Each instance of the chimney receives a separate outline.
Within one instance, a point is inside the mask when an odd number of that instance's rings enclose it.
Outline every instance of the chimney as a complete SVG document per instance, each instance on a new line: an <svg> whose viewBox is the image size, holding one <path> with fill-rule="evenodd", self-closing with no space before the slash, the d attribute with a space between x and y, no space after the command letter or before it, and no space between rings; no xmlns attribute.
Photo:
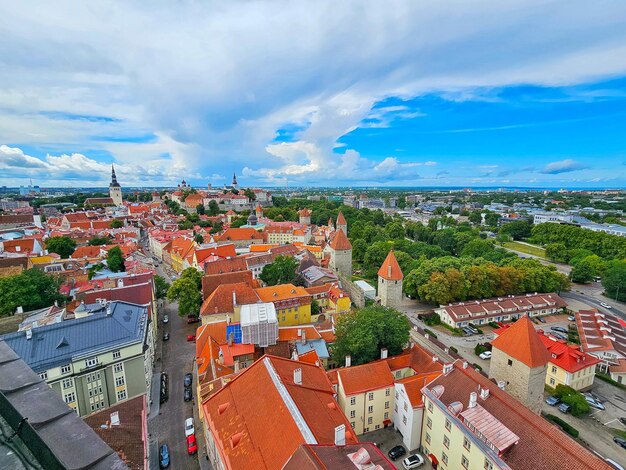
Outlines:
<svg viewBox="0 0 626 470"><path fill-rule="evenodd" d="M466 361L464 361L462 365L463 369L467 369L468 365L468 362Z"/></svg>
<svg viewBox="0 0 626 470"><path fill-rule="evenodd" d="M488 388L481 388L480 393L480 397L482 400L486 400L488 397L490 392Z"/></svg>
<svg viewBox="0 0 626 470"><path fill-rule="evenodd" d="M236 293L234 290L232 293L232 298L233 308L237 305L236 294Z"/></svg>
<svg viewBox="0 0 626 470"><path fill-rule="evenodd" d="M476 392L471 392L470 395L468 408L473 408L476 406L477 402L477 396Z"/></svg>
<svg viewBox="0 0 626 470"><path fill-rule="evenodd" d="M505 390L506 382L502 380L499 380L497 384L498 386L501 390Z"/></svg>
<svg viewBox="0 0 626 470"><path fill-rule="evenodd" d="M382 359L386 359L388 356L388 349L386 348L381 348L380 353L380 358Z"/></svg>
<svg viewBox="0 0 626 470"><path fill-rule="evenodd" d="M444 364L443 369L443 373L446 374L447 374L452 371L454 367L452 363L447 363L449 364Z"/></svg>
<svg viewBox="0 0 626 470"><path fill-rule="evenodd" d="M335 428L335 439L334 444L337 446L342 446L346 445L345 426L346 425L341 424Z"/></svg>
<svg viewBox="0 0 626 470"><path fill-rule="evenodd" d="M29 329L27 330L26 331L26 339L28 340L32 339L32 331L33 330Z"/></svg>
<svg viewBox="0 0 626 470"><path fill-rule="evenodd" d="M300 368L295 368L293 372L293 378L294 384L298 385L302 385L302 369Z"/></svg>
<svg viewBox="0 0 626 470"><path fill-rule="evenodd" d="M112 314L112 310L110 304L108 304L106 310L106 314L107 316L111 316Z"/></svg>
<svg viewBox="0 0 626 470"><path fill-rule="evenodd" d="M351 365L351 356L349 355L348 354L345 358L345 367L350 367Z"/></svg>
<svg viewBox="0 0 626 470"><path fill-rule="evenodd" d="M231 332L228 336L228 344L230 347L233 343L234 337L234 332Z"/></svg>
<svg viewBox="0 0 626 470"><path fill-rule="evenodd" d="M239 361L234 361L234 373L236 374L238 373L240 368L239 363Z"/></svg>
<svg viewBox="0 0 626 470"><path fill-rule="evenodd" d="M22 314L24 313L23 308L22 306L18 306L16 309L16 314Z"/></svg>
<svg viewBox="0 0 626 470"><path fill-rule="evenodd" d="M118 279L117 286L118 288L123 287L124 287L124 283L123 279Z"/></svg>
<svg viewBox="0 0 626 470"><path fill-rule="evenodd" d="M306 343L306 331L303 330L302 333L302 344L305 345Z"/></svg>

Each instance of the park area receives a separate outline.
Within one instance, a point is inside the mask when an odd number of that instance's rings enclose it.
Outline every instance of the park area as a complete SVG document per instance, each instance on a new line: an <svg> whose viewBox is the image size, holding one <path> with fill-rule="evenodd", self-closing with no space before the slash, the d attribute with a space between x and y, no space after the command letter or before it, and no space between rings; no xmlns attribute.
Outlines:
<svg viewBox="0 0 626 470"><path fill-rule="evenodd" d="M545 252L544 248L524 242L510 241L503 244L506 248L516 251L524 253L541 258L545 258Z"/></svg>

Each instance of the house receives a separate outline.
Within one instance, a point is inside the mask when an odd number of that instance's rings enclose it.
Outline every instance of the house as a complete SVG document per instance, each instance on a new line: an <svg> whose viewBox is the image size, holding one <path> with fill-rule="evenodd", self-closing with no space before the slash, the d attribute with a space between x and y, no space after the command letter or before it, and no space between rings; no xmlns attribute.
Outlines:
<svg viewBox="0 0 626 470"><path fill-rule="evenodd" d="M557 293L536 294L512 295L490 299L453 303L446 306L443 305L433 311L440 316L441 321L454 328L462 328L471 323L475 325L483 325L492 321L501 322L515 320L525 314L532 317L557 313L568 305Z"/></svg>
<svg viewBox="0 0 626 470"><path fill-rule="evenodd" d="M220 284L204 301L200 310L200 316L203 324L227 320L234 322L240 322L240 309L242 305L257 303L260 298L255 289L245 282L230 284Z"/></svg>
<svg viewBox="0 0 626 470"><path fill-rule="evenodd" d="M253 280L252 273L249 271L236 271L227 273L207 275L203 276L202 281L202 292L203 300L207 299L220 285L225 284L245 283L251 287L257 287L256 283Z"/></svg>
<svg viewBox="0 0 626 470"><path fill-rule="evenodd" d="M264 235L253 228L242 228L229 228L220 234L214 237L216 243L219 244L233 243L236 248L247 248L253 244L260 244L264 243Z"/></svg>
<svg viewBox="0 0 626 470"><path fill-rule="evenodd" d="M84 317L5 335L3 339L48 385L64 399L65 403L80 416L84 416L130 398L148 393L151 385L154 348L153 326L145 307L125 302L116 301L100 305L99 311Z"/></svg>
<svg viewBox="0 0 626 470"><path fill-rule="evenodd" d="M597 370L604 373L610 373L615 380L622 383L626 383L626 377L623 372L619 372L623 363L626 359L626 321L613 315L601 312L596 309L580 310L576 315L576 322L583 352L593 355L601 361L597 366Z"/></svg>
<svg viewBox="0 0 626 470"><path fill-rule="evenodd" d="M395 466L374 443L364 442L359 444L347 445L319 445L303 444L298 448L284 466L283 470L325 470L334 469L357 470L396 470Z"/></svg>
<svg viewBox="0 0 626 470"><path fill-rule="evenodd" d="M292 284L283 284L281 285L259 288L255 290L260 300L264 302L271 302L275 305L279 323L280 326L289 326L306 324L311 323L311 303L312 299L308 292L302 287L297 287Z"/></svg>
<svg viewBox="0 0 626 470"><path fill-rule="evenodd" d="M425 409L421 435L421 451L434 467L474 470L511 469L515 470L538 469L564 470L590 468L607 470L611 468L606 462L579 444L542 417L523 406L504 390L463 362L457 361L451 365L445 367L442 375L425 386L422 390Z"/></svg>
<svg viewBox="0 0 626 470"><path fill-rule="evenodd" d="M335 400L333 387L322 369L314 365L272 356L264 356L247 368L203 402L204 432L209 460L212 467L222 469L236 469L247 468L280 470L302 444L335 444L350 445L359 443L356 435L348 428L348 421Z"/></svg>

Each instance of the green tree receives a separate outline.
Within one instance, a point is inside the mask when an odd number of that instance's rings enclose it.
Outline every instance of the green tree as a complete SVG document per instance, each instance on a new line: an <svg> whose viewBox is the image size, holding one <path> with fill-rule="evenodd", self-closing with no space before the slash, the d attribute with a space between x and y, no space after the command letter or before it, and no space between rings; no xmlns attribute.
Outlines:
<svg viewBox="0 0 626 470"><path fill-rule="evenodd" d="M474 211L470 213L468 217L470 221L471 222L476 225L478 225L482 222L482 218L481 211Z"/></svg>
<svg viewBox="0 0 626 470"><path fill-rule="evenodd" d="M181 273L180 278L174 281L169 288L167 294L167 299L171 301L178 301L178 312L179 316L185 316L190 315L199 316L202 299L201 291L202 273L194 268L188 268Z"/></svg>
<svg viewBox="0 0 626 470"><path fill-rule="evenodd" d="M203 204L198 204L196 207L196 213L199 215L204 215L206 212L205 208Z"/></svg>
<svg viewBox="0 0 626 470"><path fill-rule="evenodd" d="M339 316L336 327L336 340L332 347L333 356L337 362L342 363L347 355L351 356L352 364L356 365L370 362L379 358L381 348L387 348L390 355L399 354L407 344L409 340L410 323L405 315L396 310L378 305L367 307Z"/></svg>
<svg viewBox="0 0 626 470"><path fill-rule="evenodd" d="M420 287L418 291L422 299L428 302L436 304L445 304L454 301L464 299L467 287L465 278L462 272L457 269L449 268L444 273L440 272L433 273L429 281Z"/></svg>
<svg viewBox="0 0 626 470"><path fill-rule="evenodd" d="M248 197L250 201L252 201L256 200L256 195L252 189L248 188L246 190L245 188L244 194Z"/></svg>
<svg viewBox="0 0 626 470"><path fill-rule="evenodd" d="M165 278L159 275L155 275L154 278L155 290L155 294L158 299L162 299L166 298L168 290L170 285Z"/></svg>
<svg viewBox="0 0 626 470"><path fill-rule="evenodd" d="M0 278L0 317L13 315L18 307L22 307L25 312L53 305L55 301L62 302L68 299L58 292L62 281L59 277L48 275L37 269L29 269L17 275Z"/></svg>
<svg viewBox="0 0 626 470"><path fill-rule="evenodd" d="M387 233L388 238L393 239L403 239L405 236L405 231L402 223L398 222L392 222L385 227L386 235Z"/></svg>
<svg viewBox="0 0 626 470"><path fill-rule="evenodd" d="M296 268L298 267L298 263L295 258L288 256L278 256L273 263L266 265L263 269L259 277L263 282L269 286L291 283L295 282L297 277L296 272Z"/></svg>
<svg viewBox="0 0 626 470"><path fill-rule="evenodd" d="M360 238L353 241L352 244L353 252L352 250L353 259L360 263L363 263L365 255L368 245L366 241Z"/></svg>
<svg viewBox="0 0 626 470"><path fill-rule="evenodd" d="M566 385L560 384L556 386L555 395L560 398L562 402L572 406L571 414L576 417L582 416L590 411L590 406L582 394L574 389Z"/></svg>
<svg viewBox="0 0 626 470"><path fill-rule="evenodd" d="M209 203L209 215L211 216L215 216L219 214L220 212L218 203L214 200L211 200Z"/></svg>
<svg viewBox="0 0 626 470"><path fill-rule="evenodd" d="M532 225L528 220L520 220L506 223L500 228L499 233L510 235L514 240L519 240L524 239L530 237Z"/></svg>
<svg viewBox="0 0 626 470"><path fill-rule="evenodd" d="M485 224L491 227L495 227L497 226L500 219L501 218L499 214L492 212L488 212L485 217Z"/></svg>
<svg viewBox="0 0 626 470"><path fill-rule="evenodd" d="M203 244L204 242L204 238L202 234L198 233L194 235L194 241L198 244Z"/></svg>
<svg viewBox="0 0 626 470"><path fill-rule="evenodd" d="M593 279L595 275L595 271L590 261L585 258L577 263L572 269L570 273L570 277L573 282L580 283L590 283Z"/></svg>
<svg viewBox="0 0 626 470"><path fill-rule="evenodd" d="M230 227L233 228L238 228L242 226L247 224L247 218L243 216L241 216L231 222Z"/></svg>
<svg viewBox="0 0 626 470"><path fill-rule="evenodd" d="M66 236L55 236L50 238L46 242L46 247L49 252L53 252L59 254L63 258L68 258L74 251L76 247L76 242L70 238Z"/></svg>
<svg viewBox="0 0 626 470"><path fill-rule="evenodd" d="M566 263L569 257L567 248L565 244L561 243L551 243L545 246L545 253L547 258L552 261Z"/></svg>
<svg viewBox="0 0 626 470"><path fill-rule="evenodd" d="M124 224L122 220L118 219L114 219L111 223L111 228L113 228L115 229L123 227Z"/></svg>
<svg viewBox="0 0 626 470"><path fill-rule="evenodd" d="M111 238L108 236L97 236L92 238L88 241L88 245L91 246L98 246L105 245L111 242Z"/></svg>
<svg viewBox="0 0 626 470"><path fill-rule="evenodd" d="M626 301L626 260L615 260L607 262L607 266L602 278L602 284L606 292L606 295L613 299L624 301Z"/></svg>
<svg viewBox="0 0 626 470"><path fill-rule="evenodd" d="M321 312L321 308L319 302L315 299L313 299L311 303L311 314L314 315L319 315Z"/></svg>
<svg viewBox="0 0 626 470"><path fill-rule="evenodd" d="M461 253L461 257L462 256L480 257L488 253L494 249L493 243L489 240L478 238L474 238L465 245Z"/></svg>
<svg viewBox="0 0 626 470"><path fill-rule="evenodd" d="M107 265L110 270L114 272L121 272L125 271L124 258L122 250L119 246L115 246L110 249L107 254Z"/></svg>

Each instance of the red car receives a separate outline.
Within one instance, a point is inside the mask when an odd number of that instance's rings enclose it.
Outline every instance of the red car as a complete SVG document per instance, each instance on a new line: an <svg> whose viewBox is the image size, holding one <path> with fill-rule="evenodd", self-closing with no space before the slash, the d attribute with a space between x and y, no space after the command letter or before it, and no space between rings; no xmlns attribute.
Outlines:
<svg viewBox="0 0 626 470"><path fill-rule="evenodd" d="M192 435L187 436L187 443L188 455L192 455L197 453L197 445L196 441L195 434L190 434Z"/></svg>
<svg viewBox="0 0 626 470"><path fill-rule="evenodd" d="M195 335L188 335L187 337L187 341L195 341L196 337L195 339Z"/></svg>

